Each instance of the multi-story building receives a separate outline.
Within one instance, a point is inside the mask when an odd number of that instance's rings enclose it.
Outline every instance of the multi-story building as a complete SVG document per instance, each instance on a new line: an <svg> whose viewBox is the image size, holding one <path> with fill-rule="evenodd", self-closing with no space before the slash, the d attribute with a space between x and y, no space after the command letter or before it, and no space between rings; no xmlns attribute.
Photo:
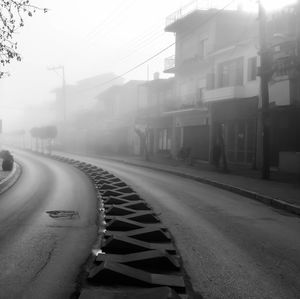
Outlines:
<svg viewBox="0 0 300 299"><path fill-rule="evenodd" d="M140 145L138 137L135 132L135 118L138 111L138 87L145 81L133 80L121 85L116 85L111 87L99 94L96 98L98 101L98 105L95 109L102 111L102 120L98 127L101 127L101 131L98 135L102 150L106 150L113 153L126 154L138 154Z"/></svg>
<svg viewBox="0 0 300 299"><path fill-rule="evenodd" d="M62 87L51 90L55 95L54 109L53 113L55 118L55 123L58 129L58 135L57 142L63 147L68 150L79 151L85 151L90 146L87 146L88 140L96 137L94 136L89 137L87 136L93 132L90 129L96 126L98 115L96 115L94 107L96 102L95 100L95 96L111 85L109 83L104 86L103 83L109 81L116 76L112 73L103 74L83 79L72 85L68 84ZM120 77L115 84L121 84L124 80Z"/></svg>
<svg viewBox="0 0 300 299"><path fill-rule="evenodd" d="M256 123L259 88L259 83L256 77L257 61L256 20L253 14L237 10L225 10L221 12L215 9L207 8L194 10L183 16L178 13L172 15L167 18L166 32L175 32L176 42L174 64L170 64L171 58L166 59L166 72L175 74L176 95L180 98L177 115L179 132L183 135L182 139L189 139L193 157L205 160L211 159L212 150L217 139L223 137L228 160L234 163L245 163L252 164L255 159L256 137Z"/></svg>
<svg viewBox="0 0 300 299"><path fill-rule="evenodd" d="M300 157L298 152L300 152L300 62L300 24L299 20L300 6L300 1L296 4L287 6L268 17L267 27L268 39L268 43L271 60L270 68L272 69L272 74L270 79L269 88L270 110L269 108L270 126L270 161L271 165L279 166L281 170L296 172L300 170Z"/></svg>
<svg viewBox="0 0 300 299"><path fill-rule="evenodd" d="M154 79L146 82L139 86L139 109L136 118L136 127L147 133L147 145L149 154L161 154L170 156L172 151L172 147L173 120L169 112L176 109L176 102L174 84L174 78L164 79L159 79L159 73L154 73Z"/></svg>

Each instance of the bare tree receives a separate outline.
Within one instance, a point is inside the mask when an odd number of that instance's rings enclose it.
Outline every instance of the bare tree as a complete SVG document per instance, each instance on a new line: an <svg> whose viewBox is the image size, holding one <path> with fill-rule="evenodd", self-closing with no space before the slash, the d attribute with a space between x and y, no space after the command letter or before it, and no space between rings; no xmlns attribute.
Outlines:
<svg viewBox="0 0 300 299"><path fill-rule="evenodd" d="M44 128L46 137L48 141L48 149L50 156L52 152L52 146L53 142L57 135L57 130L56 126L47 126Z"/></svg>
<svg viewBox="0 0 300 299"><path fill-rule="evenodd" d="M17 50L17 43L14 38L19 29L24 26L24 19L27 17L32 17L34 13L38 10L42 11L47 12L47 8L40 8L31 4L29 0L0 0L0 65L2 69L6 64L9 64L13 60L21 61L21 57ZM4 74L8 73L0 69L0 79Z"/></svg>
<svg viewBox="0 0 300 299"><path fill-rule="evenodd" d="M31 129L30 132L32 138L35 139L35 148L37 152L38 150L38 135L39 137L38 129L39 128L35 127ZM32 141L31 144L32 146Z"/></svg>
<svg viewBox="0 0 300 299"><path fill-rule="evenodd" d="M57 135L57 128L54 126L45 126L41 127L33 127L30 131L31 137L36 139L36 150L37 152L39 147L38 144L39 141L40 145L40 149L42 153L46 153L46 148L45 144L47 141L48 145L48 147L47 145L50 155L52 151L52 144Z"/></svg>

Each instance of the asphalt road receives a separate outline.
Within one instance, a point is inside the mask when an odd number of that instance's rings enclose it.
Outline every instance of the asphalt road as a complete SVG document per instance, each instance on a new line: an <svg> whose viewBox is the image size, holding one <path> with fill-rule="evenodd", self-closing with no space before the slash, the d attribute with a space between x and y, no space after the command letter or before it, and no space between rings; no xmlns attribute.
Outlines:
<svg viewBox="0 0 300 299"><path fill-rule="evenodd" d="M70 155L78 159L92 163L112 172L133 187L154 209L159 215L162 221L172 233L183 260L184 266L196 292L201 294L204 298L272 298L285 299L300 298L300 218L247 198L197 182L161 172L109 161Z"/></svg>
<svg viewBox="0 0 300 299"><path fill-rule="evenodd" d="M93 186L86 176L78 170L66 164L27 153L18 152L17 157L23 169L23 174L15 185L0 196L0 299L8 298L53 299L67 298L76 290L76 280L81 267L88 257L97 232L96 219L96 198ZM78 211L79 217L75 215L74 219L62 218L50 218L46 211L59 209Z"/></svg>

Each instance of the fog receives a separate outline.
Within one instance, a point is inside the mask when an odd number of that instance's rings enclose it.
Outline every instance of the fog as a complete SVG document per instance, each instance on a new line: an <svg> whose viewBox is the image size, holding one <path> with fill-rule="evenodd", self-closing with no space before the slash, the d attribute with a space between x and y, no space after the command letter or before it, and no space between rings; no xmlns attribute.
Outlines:
<svg viewBox="0 0 300 299"><path fill-rule="evenodd" d="M22 62L13 62L4 69L10 72L10 76L0 79L0 116L3 120L3 129L7 131L30 127L52 121L53 115L42 114L43 107L51 106L56 97L52 90L61 87L62 75L60 71L48 71L48 67L63 65L65 69L66 83L72 85L81 80L106 73L119 75L147 58L157 51L174 41L172 35L164 32L165 20L166 16L178 8L183 1L168 0L164 1L127 0L101 1L96 0L78 1L70 0L66 1L54 0L47 1L31 1L31 3L50 10L45 14L38 11L32 18L26 17L25 25L18 33L15 38L18 43L18 50L21 54ZM147 66L144 66L126 76L126 80L147 78ZM149 63L149 72L162 71L164 55ZM32 114L28 115L29 110Z"/></svg>
<svg viewBox="0 0 300 299"><path fill-rule="evenodd" d="M3 132L11 132L25 130L27 137L31 128L52 125L57 125L60 137L73 136L79 130L84 139L83 143L87 142L87 133L92 134L90 140L106 134L114 127L107 124L111 121L115 122L118 117L118 126L122 126L122 122L135 130L133 118L129 120L125 113L121 116L117 113L113 120L100 121L106 118L108 99L96 100L100 93L112 86L134 81L139 82L134 89L141 93L139 85L150 79L158 72L160 78L168 78L174 75L164 73L165 58L175 54L175 46L170 46L175 40L173 33L164 31L167 17L182 6L183 10L190 1L170 0L159 1L131 0L97 1L99 0L75 1L46 0L30 2L42 8L47 8L49 12L38 11L31 17L25 18L25 26L19 30L15 37L22 58L22 62L12 62L4 68L11 74L0 79L0 117L3 121ZM130 93L130 103L119 109L126 109L134 104L136 110L141 104L141 97L137 98L137 91L126 91ZM233 6L241 5L245 8L257 12L256 4L249 1L232 1ZM264 1L266 7L273 8L280 4L292 1ZM216 8L222 8L228 1L213 1ZM120 139L119 133L113 138ZM164 48L168 49L156 56ZM148 63L141 63L149 58ZM121 92L115 97L120 97ZM154 55L155 59L149 59Z"/></svg>

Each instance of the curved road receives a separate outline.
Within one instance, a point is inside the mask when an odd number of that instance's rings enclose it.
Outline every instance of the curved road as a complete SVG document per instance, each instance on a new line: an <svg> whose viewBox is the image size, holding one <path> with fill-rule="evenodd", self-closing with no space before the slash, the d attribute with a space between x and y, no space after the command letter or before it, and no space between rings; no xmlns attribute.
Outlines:
<svg viewBox="0 0 300 299"><path fill-rule="evenodd" d="M112 172L133 187L154 209L160 216L163 222L170 230L180 251L187 274L190 276L194 289L205 298L290 298L300 298L300 218L272 208L250 199L197 182L161 172L110 161L72 155L68 156L94 164Z"/></svg>
<svg viewBox="0 0 300 299"><path fill-rule="evenodd" d="M17 156L23 170L23 174L15 185L0 196L0 299L13 298L47 298L52 299L67 298L76 290L76 280L82 266L88 257L97 233L96 220L96 198L93 186L84 174L69 165L41 157L22 152L17 152ZM59 209L74 210L79 212L79 217L67 218L50 218L46 211Z"/></svg>

